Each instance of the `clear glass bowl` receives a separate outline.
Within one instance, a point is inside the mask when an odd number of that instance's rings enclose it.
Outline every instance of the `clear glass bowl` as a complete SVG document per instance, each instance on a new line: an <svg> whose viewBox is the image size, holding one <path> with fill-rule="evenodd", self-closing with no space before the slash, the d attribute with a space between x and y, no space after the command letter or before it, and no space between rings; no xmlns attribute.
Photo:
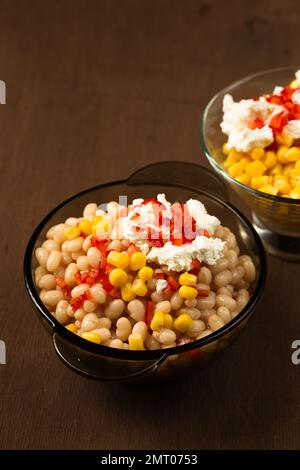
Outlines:
<svg viewBox="0 0 300 470"><path fill-rule="evenodd" d="M235 101L245 98L250 98L264 94L271 93L276 85L285 85L291 82L294 78L297 67L284 67L255 74L242 79L230 85L215 95L207 105L203 114L201 130L201 145L210 163L219 175L226 180L251 209L253 224L262 239L267 250L272 254L294 261L300 261L300 201L266 194L251 188L238 182L228 174L222 165L225 157L222 151L222 146L227 140L220 127L223 116L222 108L224 95L228 93L232 95Z"/></svg>
<svg viewBox="0 0 300 470"><path fill-rule="evenodd" d="M216 174L200 166L184 162L162 162L141 169L125 180L104 184L84 191L64 201L43 219L33 233L27 247L24 260L24 275L26 287L35 307L39 317L52 336L55 350L61 360L74 371L87 377L106 381L129 382L150 382L173 378L183 372L187 373L191 366L201 366L213 358L233 341L248 321L258 302L263 291L266 273L266 260L262 244L254 229L241 213L228 203L226 187ZM104 203L118 199L119 195L127 195L129 200L139 197L148 198L164 191L169 200L184 202L189 198L199 198L205 205L209 213L214 214L235 233L242 252L251 256L257 269L257 277L252 287L252 296L245 308L229 323L209 336L182 346L161 350L130 351L112 348L87 341L64 328L51 314L39 298L39 293L34 282L34 271L37 265L34 253L36 248L42 243L49 228L71 216L82 213L83 209L88 202Z"/></svg>

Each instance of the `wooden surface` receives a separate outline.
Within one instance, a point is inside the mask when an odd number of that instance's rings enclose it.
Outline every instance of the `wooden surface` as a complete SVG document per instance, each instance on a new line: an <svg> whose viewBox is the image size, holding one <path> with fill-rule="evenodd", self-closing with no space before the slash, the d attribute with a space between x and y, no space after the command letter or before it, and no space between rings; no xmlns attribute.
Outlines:
<svg viewBox="0 0 300 470"><path fill-rule="evenodd" d="M175 0L21 1L0 0L0 77L7 85L7 104L0 106L0 168L1 250L0 337L7 345L7 366L0 365L0 448L110 449L267 448L300 448L300 367L291 365L291 342L300 336L299 291L300 267L270 258L268 279L264 297L243 336L230 351L203 371L177 383L155 387L140 388L91 382L77 376L63 366L56 357L50 339L38 321L23 285L22 260L25 246L34 226L57 203L84 188L103 182L124 177L142 165L157 161L174 159L205 163L199 148L199 118L205 104L216 91L233 80L255 71L299 62L300 47L299 36L300 6L298 1L259 0L245 1Z"/></svg>

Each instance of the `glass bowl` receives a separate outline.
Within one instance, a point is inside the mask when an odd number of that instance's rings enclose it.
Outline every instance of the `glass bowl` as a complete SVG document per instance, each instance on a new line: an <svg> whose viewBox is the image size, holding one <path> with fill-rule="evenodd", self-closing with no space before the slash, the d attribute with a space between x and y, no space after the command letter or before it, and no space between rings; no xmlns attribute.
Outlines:
<svg viewBox="0 0 300 470"><path fill-rule="evenodd" d="M263 291L266 273L266 261L263 246L256 232L242 214L227 202L227 191L223 182L211 171L196 165L183 162L163 162L142 168L127 179L97 186L86 190L64 201L47 215L34 230L27 247L24 260L24 274L26 287L40 319L52 336L56 352L65 365L84 376L105 381L130 382L140 382L159 381L175 377L180 373L188 371L191 365L199 367L215 356L232 342L247 322L255 308ZM41 301L34 282L34 270L37 265L34 255L35 250L45 238L45 234L49 228L71 216L82 213L84 206L89 202L103 203L118 199L120 195L127 195L129 200L139 197L148 198L164 191L169 200L185 201L189 198L199 198L205 205L209 213L214 214L235 233L242 252L252 256L258 273L252 289L253 294L248 304L231 322L209 336L182 346L161 350L132 351L116 349L92 343L70 332L55 319Z"/></svg>
<svg viewBox="0 0 300 470"><path fill-rule="evenodd" d="M286 67L271 70L252 75L242 79L230 85L215 95L207 105L203 114L201 130L201 145L210 163L219 175L227 181L230 185L247 204L251 210L253 224L263 241L268 252L292 261L300 261L300 200L284 198L279 196L273 196L253 189L240 183L229 175L222 165L225 157L222 151L222 146L226 141L226 135L222 133L220 125L223 117L222 107L224 95L228 93L232 95L235 101L245 98L250 98L264 94L271 93L275 86L289 84L293 79L297 67Z"/></svg>

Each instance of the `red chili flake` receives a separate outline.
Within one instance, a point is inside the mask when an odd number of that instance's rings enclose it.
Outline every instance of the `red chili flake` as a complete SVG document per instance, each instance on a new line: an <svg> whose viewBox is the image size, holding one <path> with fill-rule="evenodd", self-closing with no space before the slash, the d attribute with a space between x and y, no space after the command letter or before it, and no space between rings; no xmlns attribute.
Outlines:
<svg viewBox="0 0 300 470"><path fill-rule="evenodd" d="M101 272L105 272L106 267L107 265L107 261L105 257L103 257L100 262L99 265L99 271Z"/></svg>
<svg viewBox="0 0 300 470"><path fill-rule="evenodd" d="M69 297L71 293L71 289L70 288L67 284L64 279L60 277L56 277L56 284L60 287L63 292L64 296Z"/></svg>
<svg viewBox="0 0 300 470"><path fill-rule="evenodd" d="M146 205L150 203L157 205L158 205L162 204L154 198L150 198L145 200L140 204L145 205Z"/></svg>
<svg viewBox="0 0 300 470"><path fill-rule="evenodd" d="M145 322L149 327L152 320L154 312L154 310L153 301L147 301L146 305L146 309Z"/></svg>
<svg viewBox="0 0 300 470"><path fill-rule="evenodd" d="M113 287L111 283L109 282L108 278L107 278L103 280L102 283L103 288L108 292L111 291L111 290Z"/></svg>
<svg viewBox="0 0 300 470"><path fill-rule="evenodd" d="M201 297L208 297L209 295L209 290L201 289L199 289L198 292L198 296Z"/></svg>
<svg viewBox="0 0 300 470"><path fill-rule="evenodd" d="M81 308L82 304L85 300L91 299L91 295L89 291L90 290L87 290L81 295L71 299L70 304L72 307L73 311L75 311L80 308Z"/></svg>
<svg viewBox="0 0 300 470"><path fill-rule="evenodd" d="M169 275L167 278L167 280L168 284L173 291L176 291L180 286L179 282L177 280L173 275Z"/></svg>
<svg viewBox="0 0 300 470"><path fill-rule="evenodd" d="M164 246L164 244L162 240L154 240L153 243L154 246L159 248Z"/></svg>
<svg viewBox="0 0 300 470"><path fill-rule="evenodd" d="M156 278L159 279L164 279L165 277L164 273L162 272L156 272L155 275Z"/></svg>
<svg viewBox="0 0 300 470"><path fill-rule="evenodd" d="M105 250L105 245L106 245L108 241L107 239L103 239L99 240L96 236L92 236L91 241L91 245L95 247L101 251L103 253Z"/></svg>
<svg viewBox="0 0 300 470"><path fill-rule="evenodd" d="M288 117L286 113L285 112L281 112L275 115L274 115L269 124L270 127L276 132L281 132L283 128L287 123L288 121Z"/></svg>
<svg viewBox="0 0 300 470"><path fill-rule="evenodd" d="M172 242L173 245L177 246L181 246L184 242L183 238L175 238Z"/></svg>
<svg viewBox="0 0 300 470"><path fill-rule="evenodd" d="M191 273L195 275L199 275L198 274L201 268L201 262L197 259L193 259L192 262L192 266Z"/></svg>
<svg viewBox="0 0 300 470"><path fill-rule="evenodd" d="M257 129L255 128L261 129L264 125L264 121L262 119L258 118L256 118L248 123L248 128L252 130Z"/></svg>
<svg viewBox="0 0 300 470"><path fill-rule="evenodd" d="M121 295L120 290L115 287L113 287L109 292L109 294L111 297L116 299L121 298Z"/></svg>

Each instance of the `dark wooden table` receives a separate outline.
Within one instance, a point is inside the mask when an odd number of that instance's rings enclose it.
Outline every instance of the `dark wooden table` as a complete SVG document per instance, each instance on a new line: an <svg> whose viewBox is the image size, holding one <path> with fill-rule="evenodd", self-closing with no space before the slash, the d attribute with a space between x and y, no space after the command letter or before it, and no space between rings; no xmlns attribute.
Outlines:
<svg viewBox="0 0 300 470"><path fill-rule="evenodd" d="M50 339L38 321L24 288L22 269L24 249L34 226L57 203L81 189L103 182L124 177L142 165L163 160L176 159L206 164L199 147L199 118L206 103L217 90L235 79L259 70L299 62L300 46L299 37L300 7L298 1L260 0L244 1L176 0L22 1L0 0L0 77L7 85L7 104L0 106L0 215L1 258L0 339L5 341L7 349L7 365L0 365L0 445L1 449L56 448L148 449L229 448L300 448L300 369L291 364L291 342L300 336L299 287L300 266L270 258L268 279L264 297L243 336L227 353L203 371L180 382L154 387L140 388L92 382L75 375L64 367L55 356Z"/></svg>

